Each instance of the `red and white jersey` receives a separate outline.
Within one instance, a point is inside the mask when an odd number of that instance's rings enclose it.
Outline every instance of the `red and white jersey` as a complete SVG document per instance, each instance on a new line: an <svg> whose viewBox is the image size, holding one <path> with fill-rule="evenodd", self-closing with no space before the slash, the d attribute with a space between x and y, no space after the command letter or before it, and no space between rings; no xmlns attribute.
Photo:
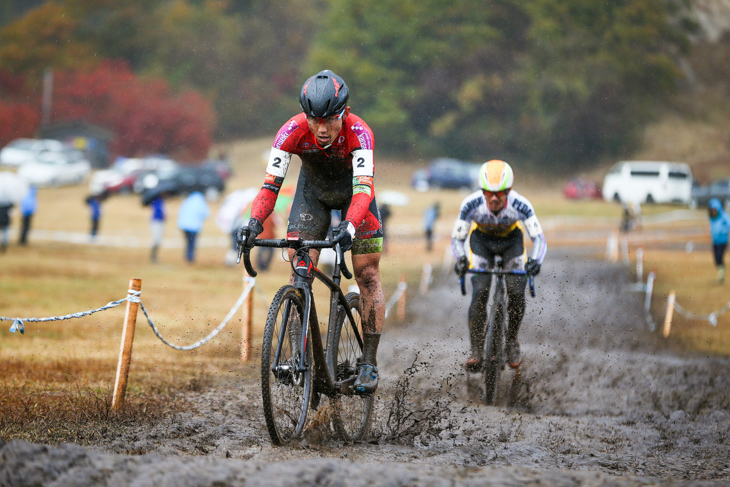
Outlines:
<svg viewBox="0 0 730 487"><path fill-rule="evenodd" d="M298 155L302 162L302 170L315 191L324 194L334 192L351 192L352 200L345 219L352 222L356 229L366 216L374 194L374 139L372 131L360 117L351 113L346 116L342 129L332 144L324 148L319 146L315 137L309 128L305 113L300 113L283 125L276 135L267 166L265 183L253 204L252 216L263 222L273 210L277 195L288 170L293 153Z"/></svg>

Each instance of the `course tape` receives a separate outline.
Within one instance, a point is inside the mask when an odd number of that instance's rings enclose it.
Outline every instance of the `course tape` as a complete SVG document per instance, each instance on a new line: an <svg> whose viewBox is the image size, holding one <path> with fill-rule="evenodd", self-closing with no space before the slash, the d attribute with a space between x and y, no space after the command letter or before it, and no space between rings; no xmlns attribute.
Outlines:
<svg viewBox="0 0 730 487"><path fill-rule="evenodd" d="M700 321L707 321L714 327L718 325L717 318L724 313L730 310L730 302L724 305L720 310L707 314L701 314L692 312L687 310L675 301L674 308L677 312L683 316L688 319Z"/></svg>
<svg viewBox="0 0 730 487"><path fill-rule="evenodd" d="M191 345L183 346L174 345L163 337L151 319L145 307L140 298L141 292L130 289L127 297L119 300L110 302L106 305L97 309L60 316L41 318L30 318L8 317L0 316L0 321L13 321L10 331L14 333L19 330L21 334L24 334L24 322L39 322L60 321L87 316L97 312L113 308L118 306L126 301L139 304L146 318L148 323L157 337L165 344L174 349L184 351L192 350L201 346L217 335L227 324L243 303L246 298L255 286L255 279L247 277L246 281L251 283L241 295L219 326L215 329L206 337Z"/></svg>
<svg viewBox="0 0 730 487"><path fill-rule="evenodd" d="M180 346L172 344L163 337L150 318L143 304L140 303L143 312L150 326L157 337L165 344L174 349L184 351L192 350L201 346L217 335L227 324L240 307L255 285L255 278L247 278L245 279L251 283L241 295L219 326L215 329L206 337L191 345L185 346Z"/></svg>
<svg viewBox="0 0 730 487"><path fill-rule="evenodd" d="M140 302L140 292L129 289L128 296L122 299L110 302L106 305L96 309L59 316L40 318L31 318L9 317L0 316L0 321L14 321L9 331L13 332L20 331L21 334L24 334L24 323L35 322L44 322L68 320L75 318L79 318L93 314L97 312L113 308L118 306L126 301L135 302Z"/></svg>

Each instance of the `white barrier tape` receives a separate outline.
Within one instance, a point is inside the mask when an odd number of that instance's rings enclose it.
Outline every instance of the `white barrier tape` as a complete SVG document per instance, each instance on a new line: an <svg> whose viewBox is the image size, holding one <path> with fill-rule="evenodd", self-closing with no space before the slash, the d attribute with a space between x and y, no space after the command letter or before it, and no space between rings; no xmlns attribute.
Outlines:
<svg viewBox="0 0 730 487"><path fill-rule="evenodd" d="M107 305L99 308L83 312L79 312L62 316L39 318L31 318L9 317L0 316L0 321L13 321L13 323L9 330L14 333L19 330L21 334L24 334L24 322L43 322L68 320L74 318L79 318L93 314L97 312L116 307L126 301L132 302L133 299L139 299L139 294L135 295L129 295L121 300L109 302Z"/></svg>
<svg viewBox="0 0 730 487"><path fill-rule="evenodd" d="M151 320L143 304L140 303L143 312L148 322L156 336L165 344L174 349L182 351L187 351L192 350L201 346L217 335L227 324L243 303L245 299L255 286L255 279L247 276L246 280L251 283L241 295L219 326L215 329L206 337L191 345L185 346L178 346L171 343L164 338Z"/></svg>
<svg viewBox="0 0 730 487"><path fill-rule="evenodd" d="M385 314L385 318L387 318L389 314L390 309L394 306L405 292L407 288L407 283L404 281L399 282L396 290L386 304Z"/></svg>
<svg viewBox="0 0 730 487"><path fill-rule="evenodd" d="M687 310L675 301L674 304L674 309L680 314L684 317L691 320L702 321L708 321L713 327L717 327L717 318L721 315L730 310L730 302L724 305L720 310L707 314L701 314L692 312Z"/></svg>

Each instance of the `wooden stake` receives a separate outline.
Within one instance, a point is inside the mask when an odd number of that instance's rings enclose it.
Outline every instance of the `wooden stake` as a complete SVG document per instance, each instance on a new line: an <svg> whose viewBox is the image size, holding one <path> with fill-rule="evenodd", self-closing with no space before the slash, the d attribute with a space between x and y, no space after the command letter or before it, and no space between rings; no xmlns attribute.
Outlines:
<svg viewBox="0 0 730 487"><path fill-rule="evenodd" d="M125 400L126 388L131 360L133 341L139 304L138 300L128 300L126 308L124 326L121 341L120 352L117 369L112 404L112 409L119 412L123 410ZM141 292L141 279L131 278L129 285L129 295L132 291Z"/></svg>
<svg viewBox="0 0 730 487"><path fill-rule="evenodd" d="M241 360L245 362L251 358L252 322L253 316L253 304L254 291L253 287L255 282L253 279L244 276L244 293L248 290L248 294L245 299L242 308L242 331L241 354Z"/></svg>
<svg viewBox="0 0 730 487"><path fill-rule="evenodd" d="M397 306L397 316L398 320L402 322L405 321L406 311L406 291L404 290L398 301ZM401 275L400 282L406 283L406 279L405 275Z"/></svg>
<svg viewBox="0 0 730 487"><path fill-rule="evenodd" d="M675 291L671 291L668 297L667 308L664 323L663 330L663 334L664 338L668 338L671 328L671 323L673 315L674 307L675 303L676 295Z"/></svg>

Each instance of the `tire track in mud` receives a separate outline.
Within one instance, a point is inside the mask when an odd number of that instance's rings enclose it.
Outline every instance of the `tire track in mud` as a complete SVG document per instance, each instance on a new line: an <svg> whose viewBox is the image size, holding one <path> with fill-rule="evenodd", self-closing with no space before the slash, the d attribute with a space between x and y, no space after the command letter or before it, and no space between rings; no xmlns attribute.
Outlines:
<svg viewBox="0 0 730 487"><path fill-rule="evenodd" d="M461 370L468 348L466 317L469 297L461 296L454 276L446 276L425 295L412 300L407 324L386 329L379 354L381 381L371 433L367 442L348 446L336 439L328 421L328 401L319 408L303 441L284 447L272 447L265 429L255 365L244 366L240 380L224 380L208 391L186 394L190 408L157 424L137 426L88 449L67 445L56 449L14 441L1 447L0 485L23 485L7 481L9 472L29 473L32 466L56 465L45 479L75 478L84 486L82 472L112 472L125 481L158 479L154 485L244 485L301 485L367 485L376 480L398 485L498 485L539 481L544 485L666 485L704 485L703 480L730 480L730 359L671 353L643 323L642 295L628 291L628 277L621 266L570 255L551 255L537 281L538 298L530 299L520 335L524 359L520 381L512 385L512 371L505 374L497 407L482 405L478 381Z"/></svg>

